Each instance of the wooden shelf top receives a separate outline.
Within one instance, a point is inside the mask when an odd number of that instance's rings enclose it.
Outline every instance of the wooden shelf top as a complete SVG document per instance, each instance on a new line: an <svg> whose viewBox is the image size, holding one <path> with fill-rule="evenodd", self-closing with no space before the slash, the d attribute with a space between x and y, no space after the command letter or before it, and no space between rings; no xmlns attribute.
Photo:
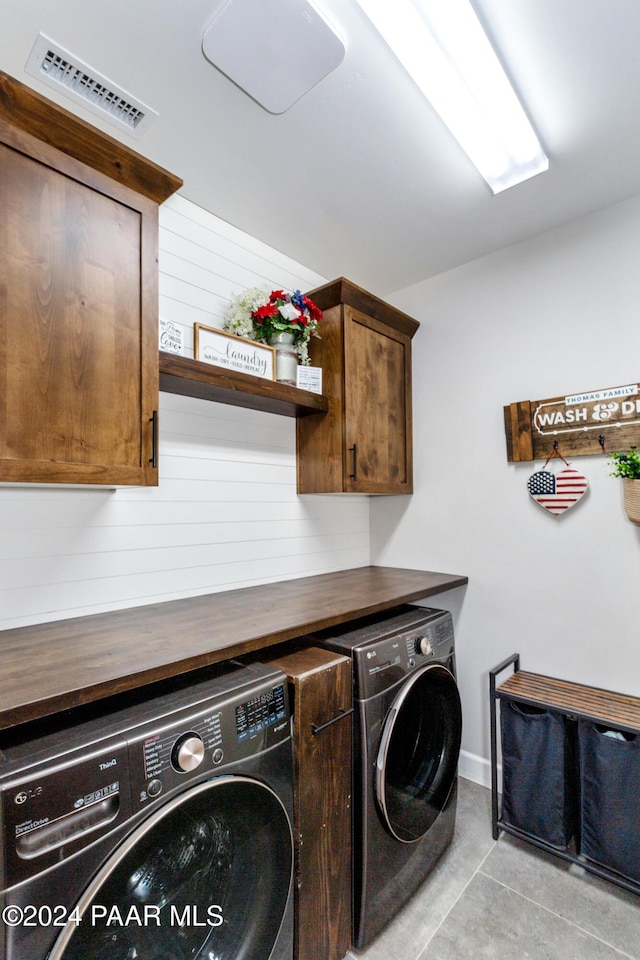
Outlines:
<svg viewBox="0 0 640 960"><path fill-rule="evenodd" d="M545 708L555 709L563 712L630 730L640 731L640 699L632 696L519 670L512 674L496 691L499 696Z"/></svg>
<svg viewBox="0 0 640 960"><path fill-rule="evenodd" d="M328 409L328 400L326 396L299 389L286 384L241 373L231 372L207 363L160 351L160 390L167 392L268 412L295 418L316 413L325 413Z"/></svg>
<svg viewBox="0 0 640 960"><path fill-rule="evenodd" d="M307 295L324 311L340 304L350 306L358 310L396 330L412 338L419 327L419 322L408 315L343 277L341 277L328 283L309 291Z"/></svg>
<svg viewBox="0 0 640 960"><path fill-rule="evenodd" d="M372 566L188 598L0 632L0 730L163 680L313 632L467 584L467 577L440 573Z"/></svg>

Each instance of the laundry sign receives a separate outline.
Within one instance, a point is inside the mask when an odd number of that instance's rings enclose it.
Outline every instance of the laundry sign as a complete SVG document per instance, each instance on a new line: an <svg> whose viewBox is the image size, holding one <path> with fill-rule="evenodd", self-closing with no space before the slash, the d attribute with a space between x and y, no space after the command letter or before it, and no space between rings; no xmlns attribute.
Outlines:
<svg viewBox="0 0 640 960"><path fill-rule="evenodd" d="M563 452L572 456L609 453L640 445L640 382L585 391L548 399L514 403L504 408L505 428L508 460L512 462L532 460L547 457L558 445Z"/></svg>

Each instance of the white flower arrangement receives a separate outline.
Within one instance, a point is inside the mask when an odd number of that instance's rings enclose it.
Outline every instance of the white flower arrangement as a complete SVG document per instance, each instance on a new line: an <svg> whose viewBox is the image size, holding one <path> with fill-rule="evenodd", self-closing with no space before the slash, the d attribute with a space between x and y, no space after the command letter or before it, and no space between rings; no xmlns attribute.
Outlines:
<svg viewBox="0 0 640 960"><path fill-rule="evenodd" d="M269 294L267 288L253 288L231 296L230 305L226 312L222 328L238 336L250 339L257 339L254 335L254 324L252 314L256 310L268 300Z"/></svg>

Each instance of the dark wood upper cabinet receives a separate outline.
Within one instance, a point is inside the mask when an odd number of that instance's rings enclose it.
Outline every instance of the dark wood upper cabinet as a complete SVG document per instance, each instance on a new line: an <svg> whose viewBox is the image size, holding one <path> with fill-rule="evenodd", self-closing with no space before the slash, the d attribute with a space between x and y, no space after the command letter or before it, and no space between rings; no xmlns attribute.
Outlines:
<svg viewBox="0 0 640 960"><path fill-rule="evenodd" d="M182 185L179 180L6 75L0 74L0 477L1 481L125 485L157 485L158 333L158 204Z"/></svg>
<svg viewBox="0 0 640 960"><path fill-rule="evenodd" d="M419 325L415 320L346 280L340 279L310 292L309 297L325 312L320 328L321 339L311 341L311 362L323 368L323 390L330 400L328 414L310 416L297 423L298 493L355 492L369 494L409 494L413 488L411 356L411 340Z"/></svg>

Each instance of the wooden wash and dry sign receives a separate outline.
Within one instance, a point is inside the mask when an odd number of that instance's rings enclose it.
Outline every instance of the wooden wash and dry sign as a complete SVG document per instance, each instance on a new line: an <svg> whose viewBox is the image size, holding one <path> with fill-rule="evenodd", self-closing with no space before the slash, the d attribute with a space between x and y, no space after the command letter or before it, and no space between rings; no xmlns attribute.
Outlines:
<svg viewBox="0 0 640 960"><path fill-rule="evenodd" d="M564 456L580 456L615 452L640 446L640 385L636 383L621 386L588 391L551 399L513 403L504 408L505 429L508 461L515 462L545 459L553 452L555 443Z"/></svg>

